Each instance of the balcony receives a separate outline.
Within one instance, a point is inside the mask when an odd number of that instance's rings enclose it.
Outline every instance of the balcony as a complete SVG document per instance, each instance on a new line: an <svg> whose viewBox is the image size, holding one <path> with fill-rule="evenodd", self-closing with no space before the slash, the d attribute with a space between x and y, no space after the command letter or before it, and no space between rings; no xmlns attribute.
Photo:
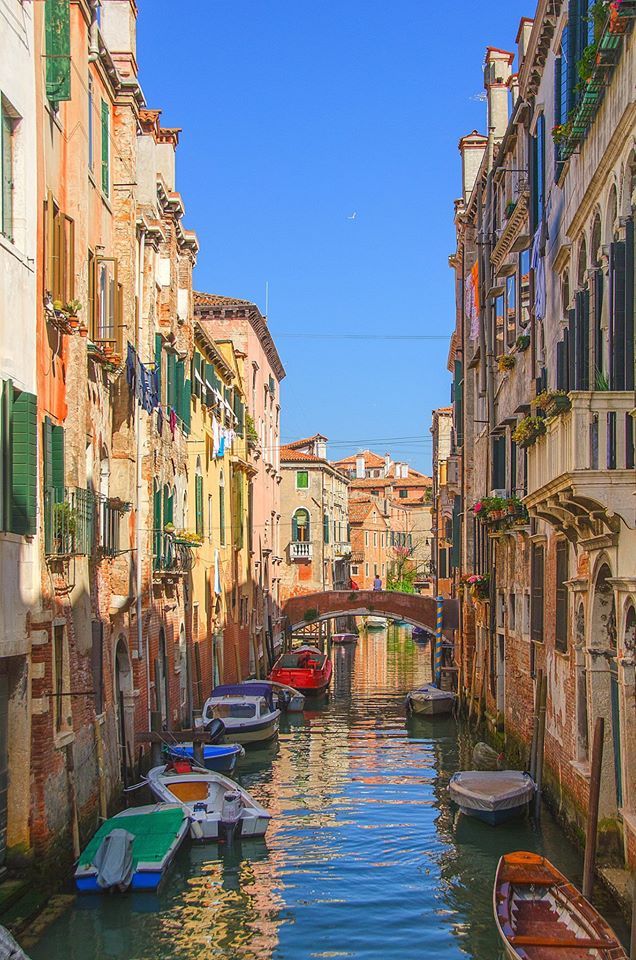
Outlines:
<svg viewBox="0 0 636 960"><path fill-rule="evenodd" d="M334 542L332 546L334 557L341 557L348 556L351 552L351 546L349 542Z"/></svg>
<svg viewBox="0 0 636 960"><path fill-rule="evenodd" d="M153 534L153 578L158 579L171 579L186 575L191 571L193 564L193 556L192 547L181 541L172 533L156 530Z"/></svg>
<svg viewBox="0 0 636 960"><path fill-rule="evenodd" d="M630 528L636 528L636 471L634 467L635 401L634 392L602 391L590 392L574 391L569 394L572 408L567 412L547 420L545 433L528 450L528 488L524 502L532 515L543 518L574 538L586 538L619 531L620 519Z"/></svg>
<svg viewBox="0 0 636 960"><path fill-rule="evenodd" d="M289 546L289 550L290 560L295 561L299 560L304 561L312 559L313 551L313 547L311 542L292 541Z"/></svg>
<svg viewBox="0 0 636 960"><path fill-rule="evenodd" d="M122 515L131 509L131 504L116 498L110 498L99 496L96 499L99 518L99 541L98 548L99 554L103 557L113 558L124 552L121 548L120 525Z"/></svg>
<svg viewBox="0 0 636 960"><path fill-rule="evenodd" d="M47 557L66 558L91 555L95 544L95 497L91 491L81 488L70 487L62 489L53 488L45 490L44 503L44 527L45 553Z"/></svg>

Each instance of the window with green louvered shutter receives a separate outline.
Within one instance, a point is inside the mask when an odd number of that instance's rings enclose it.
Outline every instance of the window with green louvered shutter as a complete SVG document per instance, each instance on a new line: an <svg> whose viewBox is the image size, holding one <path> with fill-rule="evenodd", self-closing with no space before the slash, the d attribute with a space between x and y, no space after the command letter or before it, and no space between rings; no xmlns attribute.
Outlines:
<svg viewBox="0 0 636 960"><path fill-rule="evenodd" d="M177 359L175 353L167 353L167 371L166 378L167 382L166 395L166 405L176 410L176 377Z"/></svg>
<svg viewBox="0 0 636 960"><path fill-rule="evenodd" d="M160 488L156 488L154 492L153 501L153 565L154 569L160 569L161 565L162 551L162 496Z"/></svg>
<svg viewBox="0 0 636 960"><path fill-rule="evenodd" d="M35 396L26 392L14 392L11 407L10 430L11 486L9 528L13 533L32 536L36 533L37 505L37 402Z"/></svg>
<svg viewBox="0 0 636 960"><path fill-rule="evenodd" d="M203 477L199 474L195 474L195 531L197 535L203 537L204 533L203 502Z"/></svg>
<svg viewBox="0 0 636 960"><path fill-rule="evenodd" d="M71 100L70 61L70 0L45 0L46 76L46 91L48 99L52 103Z"/></svg>
<svg viewBox="0 0 636 960"><path fill-rule="evenodd" d="M192 385L191 380L188 379L184 381L183 394L183 409L182 420L184 433L189 434L191 429L191 414L192 392Z"/></svg>
<svg viewBox="0 0 636 960"><path fill-rule="evenodd" d="M329 544L330 540L330 529L329 518L327 514L324 514L323 519L323 539L325 544Z"/></svg>
<svg viewBox="0 0 636 960"><path fill-rule="evenodd" d="M105 196L109 196L110 180L110 110L108 102L102 99L101 106L101 181L102 191Z"/></svg>
<svg viewBox="0 0 636 960"><path fill-rule="evenodd" d="M158 392L162 403L163 402L162 391L162 353L163 339L160 334L155 334L155 368L157 375Z"/></svg>
<svg viewBox="0 0 636 960"><path fill-rule="evenodd" d="M185 365L184 361L176 359L175 364L175 402L174 407L178 417L183 423L184 417L183 409L184 405L184 379Z"/></svg>

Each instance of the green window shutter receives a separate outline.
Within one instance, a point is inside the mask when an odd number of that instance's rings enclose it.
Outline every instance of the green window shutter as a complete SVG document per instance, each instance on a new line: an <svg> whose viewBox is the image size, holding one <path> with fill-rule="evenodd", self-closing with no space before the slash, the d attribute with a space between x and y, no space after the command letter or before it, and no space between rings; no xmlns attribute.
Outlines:
<svg viewBox="0 0 636 960"><path fill-rule="evenodd" d="M297 543L298 539L298 527L296 515L294 514L292 517L292 541Z"/></svg>
<svg viewBox="0 0 636 960"><path fill-rule="evenodd" d="M46 79L46 93L50 102L54 103L71 100L70 63L70 0L45 0Z"/></svg>
<svg viewBox="0 0 636 960"><path fill-rule="evenodd" d="M242 438L244 435L244 405L239 394L235 391L234 398L234 413L237 419L237 435Z"/></svg>
<svg viewBox="0 0 636 960"><path fill-rule="evenodd" d="M454 389L455 435L455 440L458 447L463 446L463 368L461 360L456 360L454 366Z"/></svg>
<svg viewBox="0 0 636 960"><path fill-rule="evenodd" d="M161 516L162 500L161 490L158 488L154 491L153 502L153 565L156 570L161 566L162 528Z"/></svg>
<svg viewBox="0 0 636 960"><path fill-rule="evenodd" d="M161 399L161 379L163 338L160 334L155 334L155 369L157 373L157 383L159 396Z"/></svg>
<svg viewBox="0 0 636 960"><path fill-rule="evenodd" d="M329 518L326 513L323 517L323 538L325 544L329 544L330 537Z"/></svg>
<svg viewBox="0 0 636 960"><path fill-rule="evenodd" d="M37 481L37 401L35 396L25 392L14 394L11 415L11 507L10 528L15 534L32 535L36 533Z"/></svg>
<svg viewBox="0 0 636 960"><path fill-rule="evenodd" d="M167 353L167 387L166 400L167 406L176 410L176 375L177 359L175 353Z"/></svg>
<svg viewBox="0 0 636 960"><path fill-rule="evenodd" d="M198 536L204 536L203 503L203 478L199 473L195 477L195 530Z"/></svg>
<svg viewBox="0 0 636 960"><path fill-rule="evenodd" d="M55 491L58 500L62 500L64 496L65 480L65 460L64 455L65 451L64 434L64 430L61 426L53 425L51 429L51 474L52 486Z"/></svg>
<svg viewBox="0 0 636 960"><path fill-rule="evenodd" d="M109 140L110 132L110 110L108 102L102 99L101 104L101 181L102 191L106 197L109 195L110 178L110 144Z"/></svg>
<svg viewBox="0 0 636 960"><path fill-rule="evenodd" d="M163 491L163 523L164 529L167 524L173 524L173 497L168 486L166 484Z"/></svg>
<svg viewBox="0 0 636 960"><path fill-rule="evenodd" d="M461 498L456 497L453 504L452 531L451 566L456 569L459 568L460 562L461 534L461 523L462 503ZM411 539L411 534L408 538Z"/></svg>
<svg viewBox="0 0 636 960"><path fill-rule="evenodd" d="M219 515L220 537L220 541L221 545L225 545L225 490L224 486L220 486L219 491Z"/></svg>
<svg viewBox="0 0 636 960"><path fill-rule="evenodd" d="M175 365L175 410L180 420L183 422L184 418L183 408L184 404L184 386L185 364L183 360L176 360Z"/></svg>
<svg viewBox="0 0 636 960"><path fill-rule="evenodd" d="M191 409L192 387L191 380L188 379L184 381L183 390L183 416L182 414L183 429L185 433L189 434L191 429Z"/></svg>

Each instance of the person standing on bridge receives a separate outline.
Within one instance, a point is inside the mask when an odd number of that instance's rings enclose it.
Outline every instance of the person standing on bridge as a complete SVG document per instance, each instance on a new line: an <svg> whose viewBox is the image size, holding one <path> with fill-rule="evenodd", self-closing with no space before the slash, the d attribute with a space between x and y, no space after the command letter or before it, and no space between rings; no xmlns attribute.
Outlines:
<svg viewBox="0 0 636 960"><path fill-rule="evenodd" d="M378 573L376 573L373 583L373 590L376 591L381 591L382 589L382 581Z"/></svg>

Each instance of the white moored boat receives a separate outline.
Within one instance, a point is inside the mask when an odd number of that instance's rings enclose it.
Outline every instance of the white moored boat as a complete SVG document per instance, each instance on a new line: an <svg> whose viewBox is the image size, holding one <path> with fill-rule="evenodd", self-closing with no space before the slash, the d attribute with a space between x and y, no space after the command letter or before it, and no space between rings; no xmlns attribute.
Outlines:
<svg viewBox="0 0 636 960"><path fill-rule="evenodd" d="M202 713L202 722L204 726L214 719L221 719L225 726L226 740L244 745L256 746L264 744L278 736L280 710L274 707L273 690L265 684L246 684L224 685L216 687L204 705Z"/></svg>
<svg viewBox="0 0 636 960"><path fill-rule="evenodd" d="M427 684L422 687L408 693L406 699L406 707L408 712L414 715L431 717L451 713L457 696L452 691L444 691L431 684Z"/></svg>
<svg viewBox="0 0 636 960"><path fill-rule="evenodd" d="M333 634L331 640L332 644L339 645L348 645L358 643L358 638L357 634L344 632Z"/></svg>
<svg viewBox="0 0 636 960"><path fill-rule="evenodd" d="M305 704L305 699L304 695L294 688L275 681L254 679L243 682L248 685L260 686L265 685L271 689L275 698L277 707L282 711L289 713L296 712L303 712Z"/></svg>
<svg viewBox="0 0 636 960"><path fill-rule="evenodd" d="M448 788L451 798L464 814L474 817L494 826L527 812L529 801L535 796L536 785L528 773L514 770L492 771L473 770L456 772L451 778Z"/></svg>
<svg viewBox="0 0 636 960"><path fill-rule="evenodd" d="M154 795L161 801L171 804L179 803L190 820L190 833L193 838L206 841L229 840L235 837L249 838L263 836L267 829L271 815L235 782L219 774L183 761L178 761L172 764L152 768L147 775L147 781Z"/></svg>

